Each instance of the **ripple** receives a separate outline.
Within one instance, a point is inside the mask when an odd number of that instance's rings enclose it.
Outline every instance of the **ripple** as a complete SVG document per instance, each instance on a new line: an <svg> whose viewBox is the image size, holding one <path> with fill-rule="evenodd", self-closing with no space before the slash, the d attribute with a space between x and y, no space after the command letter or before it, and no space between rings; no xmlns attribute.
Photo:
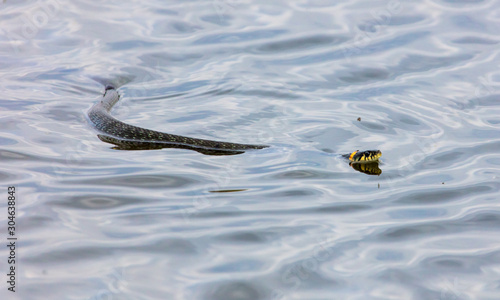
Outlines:
<svg viewBox="0 0 500 300"><path fill-rule="evenodd" d="M236 232L235 233L231 233L217 237L223 241L230 243L263 243L267 242L271 240L268 232Z"/></svg>
<svg viewBox="0 0 500 300"><path fill-rule="evenodd" d="M69 197L63 201L60 200L56 201L52 201L52 204L64 207L76 209L87 210L102 210L118 208L123 206L127 206L143 202L144 201L140 198L117 196L106 196L98 194L96 195L81 195Z"/></svg>
<svg viewBox="0 0 500 300"><path fill-rule="evenodd" d="M220 283L212 282L211 287L206 290L203 294L202 298L207 299L226 299L251 300L268 299L262 292L262 285L252 284L242 281L231 281L229 282Z"/></svg>
<svg viewBox="0 0 500 300"><path fill-rule="evenodd" d="M310 36L299 38L293 38L277 42L269 42L262 45L257 48L257 52L269 52L274 54L278 52L291 52L315 47L323 45L334 44L338 44L346 41L345 37L338 36L319 35L315 36Z"/></svg>
<svg viewBox="0 0 500 300"><path fill-rule="evenodd" d="M499 43L498 42L498 41L491 39L479 37L469 36L470 37L465 37L459 38L453 41L454 42L458 44L482 44L486 45L491 44L491 45Z"/></svg>
<svg viewBox="0 0 500 300"><path fill-rule="evenodd" d="M439 203L451 201L458 201L466 197L477 194L487 193L496 190L500 185L493 185L479 184L475 186L469 186L461 188L454 187L450 189L443 191L435 191L437 190L428 191L414 192L406 193L397 200L398 203L413 204L420 203L418 204L431 203Z"/></svg>
<svg viewBox="0 0 500 300"><path fill-rule="evenodd" d="M72 181L66 181L67 183L88 185L95 186L110 186L136 188L161 189L171 187L182 187L195 184L197 181L191 178L181 176L159 175L131 175L127 176L109 176L84 180Z"/></svg>
<svg viewBox="0 0 500 300"><path fill-rule="evenodd" d="M272 30L256 30L244 32L229 32L218 34L207 35L193 42L193 44L198 45L216 44L227 43L238 43L255 40L274 38L288 31L284 30Z"/></svg>

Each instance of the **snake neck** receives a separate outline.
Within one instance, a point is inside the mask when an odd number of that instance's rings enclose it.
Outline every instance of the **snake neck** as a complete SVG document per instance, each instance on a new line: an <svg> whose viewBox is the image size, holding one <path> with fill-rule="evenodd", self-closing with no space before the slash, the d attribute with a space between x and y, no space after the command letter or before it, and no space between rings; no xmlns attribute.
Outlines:
<svg viewBox="0 0 500 300"><path fill-rule="evenodd" d="M103 94L103 98L100 102L100 103L105 111L110 112L113 106L120 100L120 96L117 91L113 88L111 88L107 87L104 96Z"/></svg>

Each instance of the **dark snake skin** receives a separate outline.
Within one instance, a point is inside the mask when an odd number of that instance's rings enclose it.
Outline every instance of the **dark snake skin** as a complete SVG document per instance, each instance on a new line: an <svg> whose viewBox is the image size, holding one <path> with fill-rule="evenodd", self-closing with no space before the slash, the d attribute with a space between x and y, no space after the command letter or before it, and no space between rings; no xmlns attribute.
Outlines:
<svg viewBox="0 0 500 300"><path fill-rule="evenodd" d="M170 134L147 129L127 124L116 119L110 115L110 111L114 105L119 101L120 96L114 87L107 86L102 100L95 104L88 112L88 116L92 124L100 133L98 136L102 141L116 145L116 149L133 150L138 150L168 148L178 148L194 150L207 155L231 155L244 153L246 150L267 148L267 145L261 145L241 144L194 138Z"/></svg>

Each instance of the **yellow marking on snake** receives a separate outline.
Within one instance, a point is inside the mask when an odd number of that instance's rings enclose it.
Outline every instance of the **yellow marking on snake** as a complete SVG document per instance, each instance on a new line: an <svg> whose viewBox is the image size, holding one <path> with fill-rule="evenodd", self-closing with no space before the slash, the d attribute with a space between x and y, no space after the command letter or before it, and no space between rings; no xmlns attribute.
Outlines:
<svg viewBox="0 0 500 300"><path fill-rule="evenodd" d="M350 154L349 159L352 162L370 162L377 161L382 155L381 151L379 150L371 150L359 152L358 150Z"/></svg>
<svg viewBox="0 0 500 300"><path fill-rule="evenodd" d="M350 156L349 155L349 160L352 161L353 161L353 159L354 155L360 150L355 150L357 151L352 152Z"/></svg>

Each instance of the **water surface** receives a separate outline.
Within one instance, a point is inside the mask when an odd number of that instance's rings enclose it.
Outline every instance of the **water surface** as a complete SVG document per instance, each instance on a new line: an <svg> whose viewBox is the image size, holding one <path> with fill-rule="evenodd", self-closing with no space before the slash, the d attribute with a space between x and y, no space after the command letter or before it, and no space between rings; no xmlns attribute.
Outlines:
<svg viewBox="0 0 500 300"><path fill-rule="evenodd" d="M1 299L458 299L496 299L500 298L500 207L498 200L500 185L500 100L499 4L495 1L257 1L109 1L105 2L49 0L45 1L4 1L0 15L0 67L2 94L0 98L0 178L4 189L14 185L18 192L18 293L9 293L4 282L0 291ZM131 124L176 134L242 143L269 144L270 148L233 156L208 156L189 150L119 151L100 141L86 119L86 111L100 99L107 83L115 84L123 98L112 112L116 117ZM355 171L338 155L356 150L379 149L383 152L380 177ZM2 232L6 233L6 204L2 201ZM6 272L7 249L1 249L2 273Z"/></svg>

